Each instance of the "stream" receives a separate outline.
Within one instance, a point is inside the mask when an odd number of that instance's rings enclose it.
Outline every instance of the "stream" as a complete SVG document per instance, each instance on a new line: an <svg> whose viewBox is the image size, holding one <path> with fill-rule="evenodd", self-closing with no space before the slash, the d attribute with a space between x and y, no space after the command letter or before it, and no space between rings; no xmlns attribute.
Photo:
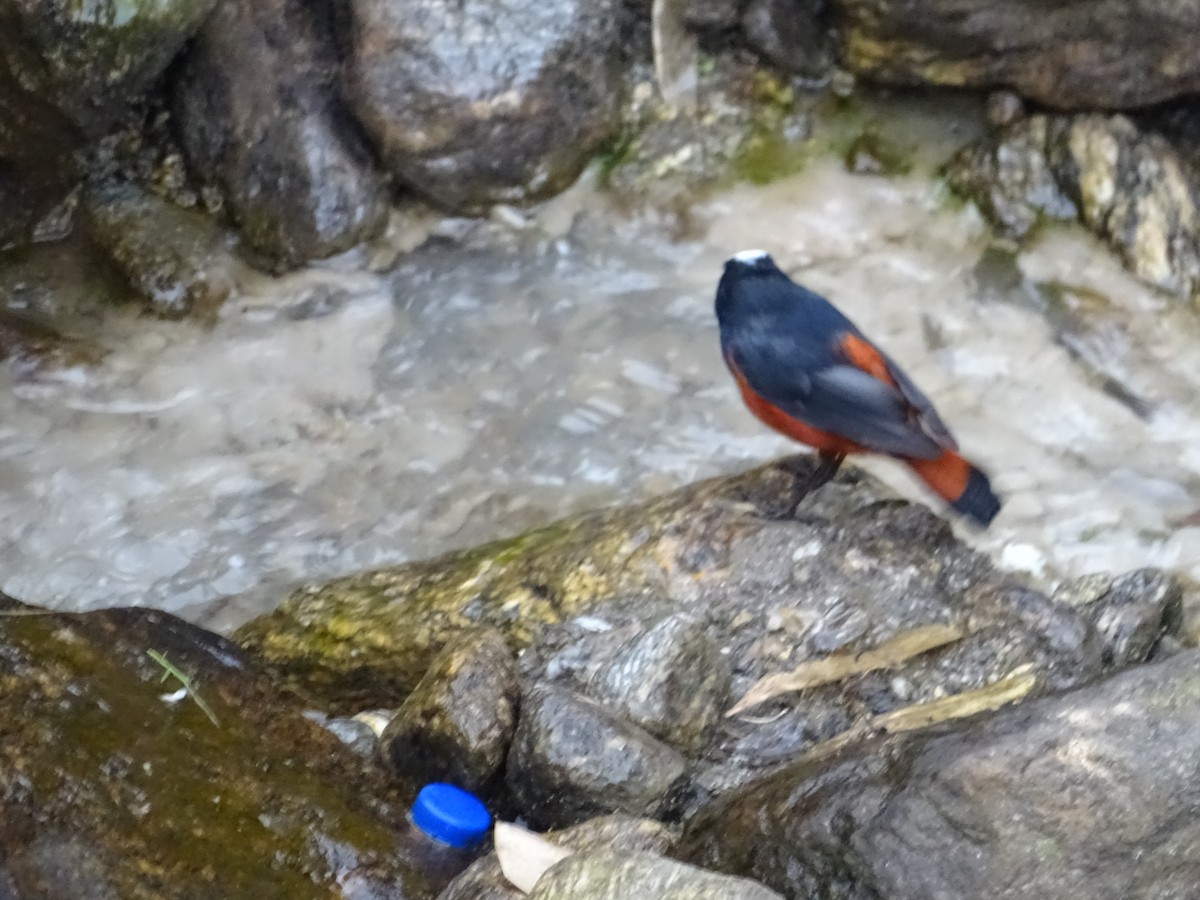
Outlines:
<svg viewBox="0 0 1200 900"><path fill-rule="evenodd" d="M1200 575L1200 318L1133 279L1101 245L1075 228L1053 228L1017 255L993 245L977 212L952 200L926 170L900 177L853 174L831 157L771 185L728 187L696 205L684 234L663 214L622 212L586 180L534 213L497 216L487 223L434 222L428 239L409 254L376 246L279 279L248 273L214 326L157 321L118 311L103 317L95 337L109 352L99 364L29 374L0 368L0 589L28 602L78 610L121 604L156 606L224 630L271 607L295 583L416 559L518 532L573 511L651 495L698 478L731 472L792 450L744 411L720 359L711 301L724 257L747 247L766 248L795 278L829 297L902 364L937 405L967 454L986 468L1007 505L987 533L956 523L957 532L996 561L1048 588L1067 576L1153 565ZM901 465L872 458L861 463L899 494L939 507Z"/></svg>

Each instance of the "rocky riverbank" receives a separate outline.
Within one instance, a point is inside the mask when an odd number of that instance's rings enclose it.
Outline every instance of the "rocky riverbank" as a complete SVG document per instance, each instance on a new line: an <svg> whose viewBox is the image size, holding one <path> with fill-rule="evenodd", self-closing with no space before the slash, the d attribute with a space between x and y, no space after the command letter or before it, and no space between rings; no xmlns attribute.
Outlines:
<svg viewBox="0 0 1200 900"><path fill-rule="evenodd" d="M800 519L781 518L778 500L811 463L800 457L559 521L486 481L479 490L536 527L482 546L303 586L227 639L159 612L124 609L78 614L0 603L0 894L22 897L434 897L417 861L396 849L416 786L440 778L475 789L501 819L524 821L569 853L531 889L533 898L660 898L1182 897L1200 880L1193 757L1200 731L1195 584L1154 567L1036 585L964 544L933 508L904 501L855 468L808 500ZM260 541L249 506L285 503L311 475L260 490L259 453L296 437L344 435L355 415L412 416L405 402L374 410L370 373L331 378L321 319L354 304L354 293L311 282L281 310L254 313L245 285L342 254L341 267L400 272L414 246L463 246L484 221L508 230L504 253L536 244L549 260L572 227L533 229L529 221L589 168L606 200L658 214L679 238L708 229L722 245L742 237L715 203L694 212L713 185L769 182L835 152L849 171L877 179L911 169L910 151L852 123L871 89L990 90L983 128L957 122L935 137L946 184L980 210L995 235L971 270L985 300L1032 304L1132 429L1191 448L1171 426L1180 388L1152 391L1095 361L1098 342L1167 367L1160 345L1128 348L1127 308L1089 286L1028 274L1019 257L1057 222L1077 222L1100 238L1135 276L1184 309L1200 294L1195 11L1160 2L1016 4L747 0L508 4L485 0L178 0L152 5L0 0L0 345L21 373L95 365L105 350L86 339L101 310L130 297L156 317L216 324L233 297L270 328L306 329L306 397L281 412L275 398L250 409L269 424L243 472L220 447L191 474L190 491L234 522L224 595L245 589L241 550ZM73 411L144 417L143 442L170 458L171 409L212 383L170 371L152 386L164 398L107 404L76 396ZM1014 495L1009 515L1071 521L1081 546L1091 532L1084 495L1043 505L1035 475L1011 464L997 482ZM161 534L158 485L133 473L124 485L147 509L152 536L113 564L185 572L191 557ZM415 379L418 365L380 349L393 321L373 309L344 327L354 353ZM489 851L448 887L443 900L521 896ZM1182 475L1150 484L1179 513L1158 545L1197 527L1195 486ZM553 425L591 435L621 409L595 395ZM636 389L705 393L671 371L626 365ZM246 381L273 377L268 346L252 342L235 372ZM322 486L336 520L376 487ZM955 343L935 316L924 316L922 346L932 355ZM998 554L1035 572L1046 548L1008 542ZM66 310L56 278L75 273L92 307ZM498 429L533 427L489 384ZM423 438L467 453L487 440L430 427ZM781 260L797 268L824 252L819 228ZM1020 435L1035 444L1053 426L1047 404ZM831 256L859 266L862 245L842 234ZM954 368L995 378L1006 366L984 358ZM29 441L52 454L50 425L33 421ZM101 509L121 503L115 489L76 498ZM885 283L929 275L896 262ZM48 247L72 262L37 266ZM407 476L431 492L433 479L418 467ZM350 541L346 527L312 540ZM458 333L439 352L462 356ZM1077 432L1098 430L1088 408Z"/></svg>
<svg viewBox="0 0 1200 900"><path fill-rule="evenodd" d="M154 611L61 615L12 604L0 614L0 647L11 665L2 695L7 732L0 876L20 897L85 878L124 898L172 890L192 864L203 868L188 897L239 896L253 884L304 882L320 896L361 896L347 886L373 884L376 897L422 897L409 861L381 852L415 784L443 778L475 788L501 816L559 830L576 853L534 896L603 897L630 878L665 879L653 897L676 897L693 876L657 853L761 880L784 896L920 896L949 879L966 892L1004 892L1014 869L1055 898L1079 890L1117 897L1129 878L1110 879L1115 857L1071 822L1129 822L1120 852L1130 857L1190 846L1184 832L1159 840L1187 802L1187 780L1168 761L1185 758L1198 722L1185 682L1196 665L1181 616L1182 587L1155 570L1081 581L1048 597L1002 574L955 539L930 509L894 500L873 480L850 472L809 499L803 521L778 519L777 500L810 463L798 458L677 491L646 504L584 516L476 550L303 589L234 636L240 647ZM1051 817L1065 855L1088 851L1094 867L1029 866L1036 837L1010 824ZM446 897L511 896L494 861L482 860L446 891ZM875 810L857 826L870 840L825 824L847 805L864 810ZM972 810L929 818L929 791L944 793ZM1014 789L1007 760L1021 756L1041 774ZM920 848L975 847L949 869ZM935 828L984 820L968 836L935 838ZM729 883L723 896L774 896L749 882ZM295 828L327 832L297 855ZM1093 784L1060 810L1063 784ZM1182 879L1196 859L1146 877ZM996 845L978 863L978 828ZM1082 774L1077 752L1105 763ZM1166 661L1105 680L1150 659ZM56 875L48 859L75 861ZM605 858L603 848L644 851Z"/></svg>

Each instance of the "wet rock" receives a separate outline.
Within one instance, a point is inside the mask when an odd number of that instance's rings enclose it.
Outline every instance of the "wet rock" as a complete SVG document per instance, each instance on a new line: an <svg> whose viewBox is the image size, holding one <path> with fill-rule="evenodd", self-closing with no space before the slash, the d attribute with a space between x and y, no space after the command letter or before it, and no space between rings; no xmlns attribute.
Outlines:
<svg viewBox="0 0 1200 900"><path fill-rule="evenodd" d="M393 770L419 781L447 781L473 791L485 787L503 766L515 729L520 692L515 663L502 635L493 630L482 630L457 637L435 658L427 673L381 734L380 753Z"/></svg>
<svg viewBox="0 0 1200 900"><path fill-rule="evenodd" d="M1161 639L1167 635L1178 636L1182 623L1183 590L1178 580L1160 570L1144 569L1117 576L1102 574L1086 576L1063 585L1054 594L1055 601L1078 608L1095 627L1102 641L1104 662L1107 667L1118 668L1142 662L1151 656Z"/></svg>
<svg viewBox="0 0 1200 900"><path fill-rule="evenodd" d="M809 78L819 78L830 68L831 61L826 39L826 29L823 19L825 0L750 0L741 16L741 24L747 43L766 60L786 71Z"/></svg>
<svg viewBox="0 0 1200 900"><path fill-rule="evenodd" d="M587 693L606 707L640 726L656 737L684 752L695 752L705 744L725 707L730 681L729 665L698 619L685 615L672 615L659 622L621 647L593 676Z"/></svg>
<svg viewBox="0 0 1200 900"><path fill-rule="evenodd" d="M0 882L18 897L142 898L174 896L201 899L253 896L320 898L383 896L428 897L423 880L396 854L397 832L412 785L390 784L304 715L303 709L230 642L161 612L139 609L115 609L85 614L58 614L3 601L0 613Z"/></svg>
<svg viewBox="0 0 1200 900"><path fill-rule="evenodd" d="M1017 121L1008 128L998 133L994 141L986 141L965 150L952 160L947 171L951 185L974 200L988 219L1007 235L1018 238L1027 236L1042 219L1070 220L1078 216L1078 209L1060 185L1047 154L1052 121L1049 117L1039 115Z"/></svg>
<svg viewBox="0 0 1200 900"><path fill-rule="evenodd" d="M520 202L552 195L572 182L595 152L613 135L618 122L618 58L620 47L618 4L614 1L562 0L541 4L479 0L351 0L347 13L350 53L347 72L351 101L387 166L404 183L452 211L475 212L498 203Z"/></svg>
<svg viewBox="0 0 1200 900"><path fill-rule="evenodd" d="M1120 254L1126 266L1143 280L1186 298L1200 292L1200 198L1191 171L1178 153L1159 135L1142 132L1128 117L1095 115L1063 116L1035 115L1018 121L958 155L949 165L947 174L952 184L978 202L985 215L1012 236L1025 236L1041 218L1076 218L1104 239Z"/></svg>
<svg viewBox="0 0 1200 900"><path fill-rule="evenodd" d="M232 0L222 3L206 23L189 50L175 82L174 105L181 139L192 173L218 195L245 241L271 266L286 268L341 252L381 231L388 213L384 182L359 131L341 102L335 86L340 67L329 33L320 27L311 6L299 0Z"/></svg>
<svg viewBox="0 0 1200 900"><path fill-rule="evenodd" d="M902 152L874 131L865 131L852 140L844 155L844 162L846 170L856 174L875 175L893 175L906 173L909 166Z"/></svg>
<svg viewBox="0 0 1200 900"><path fill-rule="evenodd" d="M38 222L68 194L78 176L73 154L80 142L80 136L62 112L25 89L12 74L4 54L0 51L0 249L29 241ZM0 33L9 26L0 5Z"/></svg>
<svg viewBox="0 0 1200 900"><path fill-rule="evenodd" d="M677 839L677 834L659 821L616 814L591 819L569 828L545 833L543 837L554 843L581 851L603 849L621 852L642 851L664 855L672 850ZM493 852L476 861L439 896L439 900L520 900L526 895L512 886L504 876L495 853Z"/></svg>
<svg viewBox="0 0 1200 900"><path fill-rule="evenodd" d="M90 137L99 137L145 94L214 7L218 0L168 0L152 3L80 3L69 0L6 0L0 7L0 52L16 80L37 97L61 111L77 128Z"/></svg>
<svg viewBox="0 0 1200 900"><path fill-rule="evenodd" d="M592 700L562 688L542 684L524 697L519 723L508 760L507 781L526 816L539 828L574 824L596 814L622 812L639 816L659 816L668 806L671 791L684 775L686 764L684 757L640 728L617 717Z"/></svg>
<svg viewBox="0 0 1200 900"><path fill-rule="evenodd" d="M67 334L48 323L0 305L0 362L6 363L10 372L15 372L18 376L30 374L50 368L97 364L105 356L105 350L98 345ZM3 299L4 285L0 282L0 300Z"/></svg>
<svg viewBox="0 0 1200 900"><path fill-rule="evenodd" d="M695 94L700 115L681 115L659 100L656 88L647 75L635 66L632 99L625 107L621 141L611 146L601 159L600 180L612 196L633 208L649 208L675 218L672 231L683 239L700 232L703 224L693 221L690 211L697 196L733 177L763 184L799 171L811 156L812 117L818 94L795 91L790 77L764 69L760 61L748 53L726 53L707 58L697 72Z"/></svg>
<svg viewBox="0 0 1200 900"><path fill-rule="evenodd" d="M84 225L91 240L110 255L149 311L166 318L179 318L190 314L210 319L234 289L238 264L229 237L208 217L197 211L180 208L136 186L121 184L95 185L85 193L82 208Z"/></svg>
<svg viewBox="0 0 1200 900"><path fill-rule="evenodd" d="M686 23L691 27L699 31L717 31L733 29L738 25L741 13L746 4L746 0L688 0L684 16Z"/></svg>
<svg viewBox="0 0 1200 900"><path fill-rule="evenodd" d="M1189 897L1200 878L1200 828L1192 812L1200 802L1200 772L1192 762L1200 731L1200 651L1191 650L1162 663L1134 668L1099 684L1030 703L953 729L939 728L904 737L883 737L852 749L800 761L775 775L718 801L690 824L682 852L689 861L758 879L792 897L890 898L970 897L1122 900L1129 897Z"/></svg>
<svg viewBox="0 0 1200 900"><path fill-rule="evenodd" d="M836 0L831 5L838 25L844 63L858 75L891 84L932 84L959 87L1010 87L1029 98L1053 107L1117 109L1147 105L1200 89L1200 52L1190 37L1200 26L1200 7L1161 0L1140 0L1132 7L1122 0L1094 0L1090 2L1027 0L998 4L975 0Z"/></svg>
<svg viewBox="0 0 1200 900"><path fill-rule="evenodd" d="M573 855L558 863L545 873L528 896L533 900L615 900L632 897L648 900L783 900L780 895L750 880L721 875L648 853L636 852L593 851Z"/></svg>
<svg viewBox="0 0 1200 900"><path fill-rule="evenodd" d="M679 605L666 598L651 595L611 598L602 609L573 618L559 625L547 625L541 629L533 643L520 653L519 664L523 678L528 682L551 681L586 693L599 672L626 647L634 642L658 621L679 614Z"/></svg>
<svg viewBox="0 0 1200 900"><path fill-rule="evenodd" d="M988 95L985 108L986 118L990 125L996 128L1011 124L1025 115L1024 103L1018 95L1010 91L993 91Z"/></svg>
<svg viewBox="0 0 1200 900"><path fill-rule="evenodd" d="M379 736L369 723L357 717L339 717L327 718L317 715L311 717L337 738L349 749L359 756L365 759L373 757L378 749Z"/></svg>
<svg viewBox="0 0 1200 900"><path fill-rule="evenodd" d="M954 625L961 637L885 670L866 672L779 697L748 715L722 718L708 743L693 752L695 782L683 803L687 808L881 714L994 684L1024 666L1035 677L1034 695L1075 685L1101 674L1101 646L1094 630L1078 612L995 571L989 561L958 542L945 522L923 506L885 499L879 484L852 469L806 501L806 522L773 520L795 471L803 478L812 465L809 457L797 457L734 476L695 484L645 503L577 516L513 539L423 562L370 572L299 590L273 612L240 628L237 639L288 678L335 709L372 707L411 690L436 654L457 631L483 624L499 630L513 649L527 648L519 665L526 677L589 692L595 675L641 634L667 616L684 613L698 622L733 670L731 699L740 699L757 680L836 654L853 656L917 628Z"/></svg>

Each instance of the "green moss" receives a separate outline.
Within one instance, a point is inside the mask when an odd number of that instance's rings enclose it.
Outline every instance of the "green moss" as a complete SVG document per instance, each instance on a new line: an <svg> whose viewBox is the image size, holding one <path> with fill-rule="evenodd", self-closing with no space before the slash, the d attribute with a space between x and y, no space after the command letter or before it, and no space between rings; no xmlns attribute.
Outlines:
<svg viewBox="0 0 1200 900"><path fill-rule="evenodd" d="M207 680L197 659L187 665L219 717L218 727L193 703L168 704L160 697L175 687L161 684L156 666L143 664L146 651L127 635L98 633L64 615L0 619L1 639L19 677L0 679L0 697L8 714L22 710L0 753L5 769L22 771L33 793L33 816L86 840L115 880L115 895L132 898L172 894L188 885L187 897L266 896L325 899L354 859L386 857L395 842L391 828L355 802L353 789L314 770L313 761L326 745L312 736L324 737L283 702L274 710L247 708L245 702L265 699L253 691L245 698L227 681ZM173 646L170 655L187 655ZM157 880L165 890L151 889Z"/></svg>
<svg viewBox="0 0 1200 900"><path fill-rule="evenodd" d="M801 172L813 158L815 147L811 140L792 141L787 139L777 127L758 126L749 133L742 143L731 165L736 178L758 185L764 185L781 178Z"/></svg>
<svg viewBox="0 0 1200 900"><path fill-rule="evenodd" d="M607 188L610 184L613 173L633 156L636 145L636 136L633 128L623 128L618 134L603 147L597 155L597 160L599 168L599 182L601 186Z"/></svg>
<svg viewBox="0 0 1200 900"><path fill-rule="evenodd" d="M873 128L867 128L850 140L846 150L842 155L846 168L851 171L895 176L909 173L913 167L910 151L906 151Z"/></svg>

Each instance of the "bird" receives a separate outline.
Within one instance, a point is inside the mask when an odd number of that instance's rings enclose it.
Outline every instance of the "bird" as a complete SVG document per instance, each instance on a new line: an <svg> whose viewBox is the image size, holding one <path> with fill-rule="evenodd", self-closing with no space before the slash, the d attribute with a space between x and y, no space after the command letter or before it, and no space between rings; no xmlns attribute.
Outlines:
<svg viewBox="0 0 1200 900"><path fill-rule="evenodd" d="M954 511L984 529L992 522L1002 506L985 472L958 453L958 444L930 401L903 370L827 299L793 281L765 251L758 249L738 252L727 260L716 291L715 306L722 355L750 412L768 427L816 450L820 460L807 479L795 481L787 515L795 516L805 497L833 478L847 455L866 453L888 456L903 462Z"/></svg>

